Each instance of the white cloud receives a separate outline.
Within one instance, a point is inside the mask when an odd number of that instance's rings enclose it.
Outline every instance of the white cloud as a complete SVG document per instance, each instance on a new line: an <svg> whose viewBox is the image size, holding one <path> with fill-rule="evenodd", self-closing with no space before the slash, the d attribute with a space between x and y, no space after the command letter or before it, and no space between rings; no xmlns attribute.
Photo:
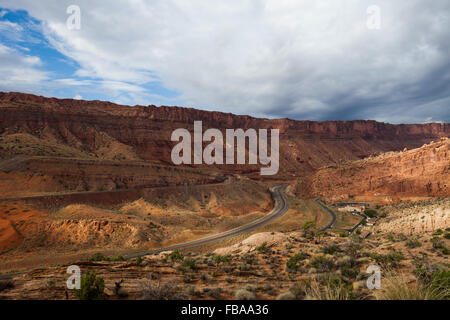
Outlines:
<svg viewBox="0 0 450 320"><path fill-rule="evenodd" d="M0 90L7 91L28 91L33 88L37 88L48 78L48 74L36 68L41 64L39 57L22 55L19 52L0 43L0 62L1 60L0 69Z"/></svg>
<svg viewBox="0 0 450 320"><path fill-rule="evenodd" d="M81 95L77 94L76 94L73 99L78 100L82 100L83 98Z"/></svg>
<svg viewBox="0 0 450 320"><path fill-rule="evenodd" d="M443 112L439 101L449 96L449 85L443 85L449 78L450 3L446 0L411 0L406 2L378 0L377 4L381 9L381 31L368 30L366 26L367 8L373 2L368 0L290 1L269 0L263 1L202 1L198 0L110 1L106 3L83 0L76 1L81 9L81 30L68 30L65 23L67 16L64 11L71 1L50 1L0 0L3 7L27 9L30 14L45 22L45 34L54 46L81 66L76 75L100 80L102 88L124 101L146 100L143 84L160 78L164 86L182 93L181 98L187 105L245 114L319 119L332 118L367 118L423 121L423 105L433 106L429 113ZM448 114L429 114L433 119L447 117ZM417 115L411 114L409 110L419 110Z"/></svg>

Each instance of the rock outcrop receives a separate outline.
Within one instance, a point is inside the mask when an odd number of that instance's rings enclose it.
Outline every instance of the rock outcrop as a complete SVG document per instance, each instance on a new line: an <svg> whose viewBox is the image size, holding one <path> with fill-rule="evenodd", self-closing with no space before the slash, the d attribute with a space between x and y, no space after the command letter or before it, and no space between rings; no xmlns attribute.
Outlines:
<svg viewBox="0 0 450 320"><path fill-rule="evenodd" d="M450 196L450 140L443 137L440 141L424 145L420 148L396 153L393 152L362 160L328 167L320 169L312 176L305 180L299 190L305 190L309 196L320 196L330 199L348 198L354 195L369 195L380 196L385 195L408 196L419 196L446 197Z"/></svg>

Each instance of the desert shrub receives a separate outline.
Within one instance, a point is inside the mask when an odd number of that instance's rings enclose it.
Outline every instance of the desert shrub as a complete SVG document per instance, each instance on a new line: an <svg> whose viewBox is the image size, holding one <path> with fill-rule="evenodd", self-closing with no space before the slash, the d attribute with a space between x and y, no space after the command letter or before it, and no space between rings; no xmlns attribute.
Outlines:
<svg viewBox="0 0 450 320"><path fill-rule="evenodd" d="M334 266L334 264L333 260L320 255L321 256L315 256L311 262L311 266L316 269L317 269L318 272L328 272L332 270Z"/></svg>
<svg viewBox="0 0 450 320"><path fill-rule="evenodd" d="M434 277L430 285L426 286L418 282L411 284L401 275L392 274L384 279L382 289L376 291L375 295L377 299L382 300L445 300L449 298L450 294L450 290L448 286L448 280L449 275L444 273L440 273ZM435 278L437 282L433 282ZM444 286L446 282L447 286Z"/></svg>
<svg viewBox="0 0 450 320"><path fill-rule="evenodd" d="M0 292L10 289L14 287L14 282L11 280L0 280Z"/></svg>
<svg viewBox="0 0 450 320"><path fill-rule="evenodd" d="M144 300L181 300L186 298L183 293L178 292L176 288L173 283L169 283L161 284L159 281L157 282L150 280L146 280L141 283L142 294L141 299ZM195 293L195 288L196 287L192 286L192 293Z"/></svg>
<svg viewBox="0 0 450 320"><path fill-rule="evenodd" d="M184 265L182 266L190 269L193 270L197 270L198 268L198 267L195 260L194 260L190 258L185 258L182 265Z"/></svg>
<svg viewBox="0 0 450 320"><path fill-rule="evenodd" d="M100 253L97 253L95 254L88 260L93 261L107 261L107 257L104 255Z"/></svg>
<svg viewBox="0 0 450 320"><path fill-rule="evenodd" d="M240 289L236 291L235 294L234 294L237 300L255 300L256 298L255 294L252 292L245 289Z"/></svg>
<svg viewBox="0 0 450 320"><path fill-rule="evenodd" d="M255 255L248 253L245 254L241 256L241 261L242 261L247 264L252 265L256 263L256 259Z"/></svg>
<svg viewBox="0 0 450 320"><path fill-rule="evenodd" d="M350 300L354 298L354 297L351 291L343 285L338 285L329 283L323 286L316 282L313 282L308 290L306 298L308 300Z"/></svg>
<svg viewBox="0 0 450 320"><path fill-rule="evenodd" d="M136 259L136 264L140 265L142 262L142 257L140 256L139 255Z"/></svg>
<svg viewBox="0 0 450 320"><path fill-rule="evenodd" d="M240 271L250 271L251 269L250 265L244 263L240 263L238 267Z"/></svg>
<svg viewBox="0 0 450 320"><path fill-rule="evenodd" d="M55 281L50 279L51 280L47 280L46 282L46 286L49 287L54 287L55 285Z"/></svg>
<svg viewBox="0 0 450 320"><path fill-rule="evenodd" d="M314 238L315 234L315 231L316 225L314 221L308 221L303 224L302 228L304 231L304 236L309 239Z"/></svg>
<svg viewBox="0 0 450 320"><path fill-rule="evenodd" d="M221 297L222 291L223 290L219 287L215 288L211 288L207 293L208 296L215 299L220 299Z"/></svg>
<svg viewBox="0 0 450 320"><path fill-rule="evenodd" d="M432 277L432 280L429 287L434 292L436 292L440 297L441 295L443 299L448 300L450 299L450 270L442 270L434 273Z"/></svg>
<svg viewBox="0 0 450 320"><path fill-rule="evenodd" d="M421 246L421 243L417 240L419 239L413 238L406 240L405 246L411 248L416 248Z"/></svg>
<svg viewBox="0 0 450 320"><path fill-rule="evenodd" d="M176 251L172 251L169 255L170 256L168 256L170 260L174 262L175 261L177 261L182 260L183 256L181 254L178 250L174 250Z"/></svg>
<svg viewBox="0 0 450 320"><path fill-rule="evenodd" d="M302 265L302 261L306 259L309 255L307 253L301 252L293 256L286 262L286 266L288 271L294 271L300 269L301 265Z"/></svg>
<svg viewBox="0 0 450 320"><path fill-rule="evenodd" d="M437 229L433 234L433 236L439 236L443 234L443 230L441 229Z"/></svg>
<svg viewBox="0 0 450 320"><path fill-rule="evenodd" d="M306 296L311 284L311 283L310 279L301 279L301 280L297 282L292 286L291 285L290 291L295 297L297 299L303 298Z"/></svg>
<svg viewBox="0 0 450 320"><path fill-rule="evenodd" d="M257 251L261 253L265 253L270 249L267 246L267 242L263 242L261 245L256 248Z"/></svg>
<svg viewBox="0 0 450 320"><path fill-rule="evenodd" d="M213 258L213 260L217 265L221 263L230 263L231 260L229 255L214 255Z"/></svg>
<svg viewBox="0 0 450 320"><path fill-rule="evenodd" d="M360 272L359 269L355 268L347 267L349 266L345 266L340 269L340 271L342 276L352 279L356 278Z"/></svg>
<svg viewBox="0 0 450 320"><path fill-rule="evenodd" d="M450 239L450 233L448 232L447 231L444 235L445 240L446 239Z"/></svg>
<svg viewBox="0 0 450 320"><path fill-rule="evenodd" d="M364 214L371 218L376 217L378 215L378 211L374 209L366 209L365 211L364 209Z"/></svg>
<svg viewBox="0 0 450 320"><path fill-rule="evenodd" d="M94 271L89 271L86 275L81 277L81 282L80 289L74 289L74 295L82 300L98 300L104 298L104 289L105 287L103 278L97 276Z"/></svg>
<svg viewBox="0 0 450 320"><path fill-rule="evenodd" d="M442 240L443 239L441 239L437 237L433 237L431 241L432 241L432 245L434 249L440 250L443 254L447 255L449 254L449 250L446 247Z"/></svg>
<svg viewBox="0 0 450 320"><path fill-rule="evenodd" d="M124 257L120 255L114 255L116 256L112 255L114 256L109 256L107 259L107 261L112 261L110 262L117 261L125 261Z"/></svg>
<svg viewBox="0 0 450 320"><path fill-rule="evenodd" d="M386 267L396 267L398 266L400 261L404 260L404 257L402 253L397 251L393 251L393 252L386 254L382 254L374 253L369 256L381 265L385 266Z"/></svg>
<svg viewBox="0 0 450 320"><path fill-rule="evenodd" d="M338 245L334 244L330 244L322 248L322 252L326 254L330 254L332 255L336 253L341 251L341 250Z"/></svg>

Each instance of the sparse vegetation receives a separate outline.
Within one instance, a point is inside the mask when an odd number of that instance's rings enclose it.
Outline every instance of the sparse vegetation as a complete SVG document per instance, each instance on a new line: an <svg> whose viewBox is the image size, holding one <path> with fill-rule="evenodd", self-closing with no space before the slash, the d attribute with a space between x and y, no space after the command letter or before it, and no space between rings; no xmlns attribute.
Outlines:
<svg viewBox="0 0 450 320"><path fill-rule="evenodd" d="M434 249L438 250L442 252L442 254L447 255L450 253L449 249L447 248L441 238L437 237L433 237L431 241L432 241L432 243L433 249Z"/></svg>
<svg viewBox="0 0 450 320"><path fill-rule="evenodd" d="M265 242L263 243L255 249L259 252L262 253L266 253L268 251L267 242Z"/></svg>
<svg viewBox="0 0 450 320"><path fill-rule="evenodd" d="M338 284L334 283L328 283L322 287L318 282L313 282L308 290L307 295L305 299L308 300L349 300L353 298L352 292L341 283Z"/></svg>
<svg viewBox="0 0 450 320"><path fill-rule="evenodd" d="M307 253L301 252L291 257L286 263L286 267L288 271L295 271L299 270L302 265L302 261L306 259L309 255Z"/></svg>
<svg viewBox="0 0 450 320"><path fill-rule="evenodd" d="M254 293L246 289L240 289L236 291L235 294L234 294L237 300L255 300L256 298L256 297Z"/></svg>
<svg viewBox="0 0 450 320"><path fill-rule="evenodd" d="M213 257L213 261L214 261L216 265L218 265L222 263L230 263L231 260L229 256L227 255L214 255Z"/></svg>
<svg viewBox="0 0 450 320"><path fill-rule="evenodd" d="M314 256L310 264L313 268L317 269L318 272L327 272L331 271L334 267L334 263L333 260L326 257L322 255Z"/></svg>
<svg viewBox="0 0 450 320"><path fill-rule="evenodd" d="M177 250L174 250L176 251L172 251L169 255L168 258L173 262L182 260L183 258L182 254Z"/></svg>
<svg viewBox="0 0 450 320"><path fill-rule="evenodd" d="M120 255L114 256L110 256L108 257L100 253L96 253L88 260L93 261L107 261L111 262L118 261L125 261L124 257Z"/></svg>
<svg viewBox="0 0 450 320"><path fill-rule="evenodd" d="M190 258L185 258L182 265L183 267L188 268L192 270L197 270L198 268L196 261Z"/></svg>
<svg viewBox="0 0 450 320"><path fill-rule="evenodd" d="M374 253L369 256L376 261L380 265L392 268L394 267L398 267L398 266L400 262L401 261L405 259L402 253L397 251L393 251L390 253L386 254L382 254Z"/></svg>
<svg viewBox="0 0 450 320"><path fill-rule="evenodd" d="M450 295L449 278L449 273L444 271L445 272L440 272L433 276L433 279L430 284L421 284L420 282L410 283L405 279L403 275L392 274L385 279L383 283L383 288L375 293L377 299L386 300L444 300L448 299Z"/></svg>
<svg viewBox="0 0 450 320"><path fill-rule="evenodd" d="M330 254L332 255L338 252L342 251L339 247L339 246L335 244L331 244L322 248L322 252L326 254Z"/></svg>
<svg viewBox="0 0 450 320"><path fill-rule="evenodd" d="M365 209L364 212L364 214L371 218L375 218L374 217L378 216L378 211L374 209Z"/></svg>
<svg viewBox="0 0 450 320"><path fill-rule="evenodd" d="M142 293L141 300L181 300L186 298L183 293L178 292L176 287L172 284L166 283L162 285L159 281L157 282L149 279L141 282ZM196 287L192 286L191 290L193 294Z"/></svg>
<svg viewBox="0 0 450 320"><path fill-rule="evenodd" d="M94 271L89 271L86 275L81 277L81 282L80 289L74 289L74 295L82 300L98 300L104 298L104 290L105 286L103 278L97 276Z"/></svg>
<svg viewBox="0 0 450 320"><path fill-rule="evenodd" d="M417 238L411 238L406 241L405 246L409 248L416 248L421 246L421 244Z"/></svg>

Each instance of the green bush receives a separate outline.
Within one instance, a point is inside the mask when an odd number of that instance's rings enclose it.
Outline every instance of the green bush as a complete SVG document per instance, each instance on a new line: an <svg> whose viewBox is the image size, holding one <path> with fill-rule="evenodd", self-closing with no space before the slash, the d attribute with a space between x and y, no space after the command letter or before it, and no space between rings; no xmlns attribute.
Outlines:
<svg viewBox="0 0 450 320"><path fill-rule="evenodd" d="M450 270L443 270L436 272L433 274L432 281L429 288L440 293L443 294L443 299L447 300L450 299Z"/></svg>
<svg viewBox="0 0 450 320"><path fill-rule="evenodd" d="M322 252L326 254L330 254L332 255L336 253L341 251L341 250L338 245L334 244L331 244L322 248Z"/></svg>
<svg viewBox="0 0 450 320"><path fill-rule="evenodd" d="M198 268L197 264L196 264L195 260L189 258L185 258L187 259L184 259L183 263L183 267L189 268L189 269L193 270L197 270Z"/></svg>
<svg viewBox="0 0 450 320"><path fill-rule="evenodd" d="M385 255L374 253L369 256L376 261L378 263L384 266L387 266L394 267L398 266L399 262L405 259L402 253L397 251L394 251Z"/></svg>
<svg viewBox="0 0 450 320"><path fill-rule="evenodd" d="M378 211L374 209L366 209L365 211L364 209L364 214L371 218L373 218L377 216L378 216Z"/></svg>
<svg viewBox="0 0 450 320"><path fill-rule="evenodd" d="M80 289L74 289L75 296L82 300L98 300L104 298L104 290L105 286L103 278L96 276L95 271L89 271L86 275L81 277L81 284Z"/></svg>
<svg viewBox="0 0 450 320"><path fill-rule="evenodd" d="M95 254L88 260L93 261L107 261L107 257L104 255L100 253L97 253Z"/></svg>
<svg viewBox="0 0 450 320"><path fill-rule="evenodd" d="M311 266L316 269L319 271L317 272L327 272L331 271L334 267L334 263L332 259L327 258L323 256L315 256L311 262Z"/></svg>
<svg viewBox="0 0 450 320"><path fill-rule="evenodd" d="M432 242L433 248L439 250L444 254L447 255L450 253L448 249L446 247L441 239L437 237L433 237L431 240Z"/></svg>
<svg viewBox="0 0 450 320"><path fill-rule="evenodd" d="M262 253L264 253L268 251L267 242L265 242L263 243L255 249L259 252Z"/></svg>
<svg viewBox="0 0 450 320"><path fill-rule="evenodd" d="M408 239L405 244L405 246L410 247L408 248L413 248L420 247L421 245L421 243L417 240L419 239Z"/></svg>
<svg viewBox="0 0 450 320"><path fill-rule="evenodd" d="M307 253L301 252L293 256L286 262L286 266L288 270L296 271L296 270L300 269L301 265L301 262L309 256Z"/></svg>
<svg viewBox="0 0 450 320"><path fill-rule="evenodd" d="M231 260L229 256L227 255L215 255L213 256L213 260L216 264L225 263L230 263Z"/></svg>
<svg viewBox="0 0 450 320"><path fill-rule="evenodd" d="M172 261L177 261L182 260L183 256L181 254L178 250L174 250L176 251L172 251L169 255L169 259Z"/></svg>

